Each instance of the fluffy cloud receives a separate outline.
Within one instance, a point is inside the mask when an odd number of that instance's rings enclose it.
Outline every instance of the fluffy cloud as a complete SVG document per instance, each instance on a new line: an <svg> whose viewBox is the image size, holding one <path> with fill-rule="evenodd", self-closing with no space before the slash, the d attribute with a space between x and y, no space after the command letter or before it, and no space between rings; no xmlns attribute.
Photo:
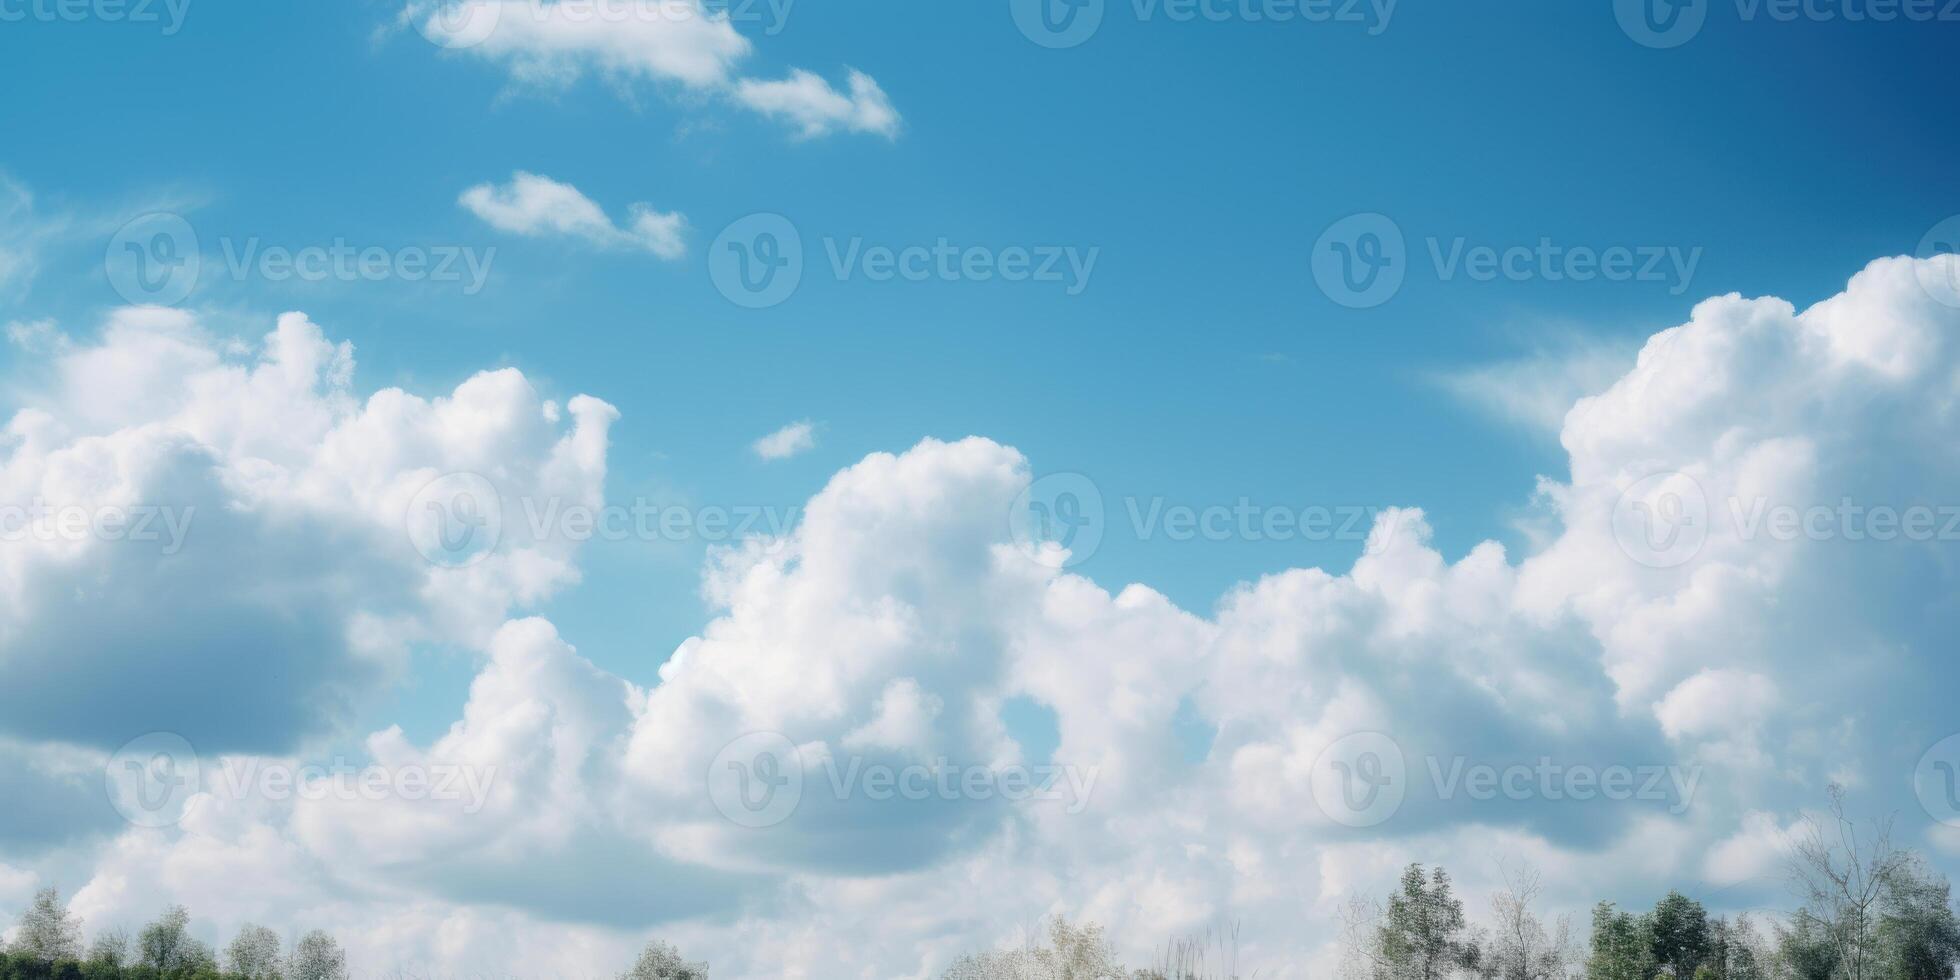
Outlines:
<svg viewBox="0 0 1960 980"><path fill-rule="evenodd" d="M523 596L485 581L467 611L485 662L458 723L424 746L389 728L366 741L371 772L458 765L496 774L478 805L401 796L281 801L210 794L170 830L129 830L91 852L77 906L97 922L127 921L177 897L226 924L248 916L339 928L361 964L546 975L616 970L650 933L677 941L724 976L928 976L962 950L1013 938L1033 915L1059 910L1104 921L1137 959L1175 933L1242 922L1245 967L1284 977L1330 970L1333 915L1348 892L1381 888L1406 860L1448 863L1475 907L1497 884L1503 858L1537 864L1552 907L1583 911L1605 879L1633 895L1706 878L1753 905L1780 840L1834 772L1870 771L1871 809L1914 812L1903 775L1951 723L1949 641L1959 623L1950 539L1869 531L1875 509L1934 504L1925 494L1951 485L1960 369L1951 340L1960 312L1930 300L1911 260L1883 259L1857 275L1842 294L1801 312L1778 299L1713 298L1649 343L1633 369L1565 415L1570 475L1537 484L1547 542L1520 557L1489 541L1453 558L1438 552L1421 511L1385 511L1365 552L1348 570L1291 569L1240 585L1207 612L1185 611L1143 584L1111 589L1022 552L1005 516L1031 475L1014 449L977 437L872 455L834 475L787 535L718 552L704 578L714 617L642 688L598 670L542 619L504 619ZM447 400L477 407L444 427L442 399L384 411L332 395L344 355L293 320L250 368L166 328L112 332L74 372L171 370L186 386L129 374L128 406L51 403L31 425L104 428L96 416L202 403L195 444L256 501L374 500L411 458L469 461L502 483L550 483L602 473L604 408L589 401L570 435L511 378ZM1061 765L1079 790L1015 801L968 792L881 800L835 779L921 763L993 776L1019 765ZM1359 828L1325 791L1326 754L1359 732L1387 738L1405 763L1401 808ZM777 824L744 827L710 787L727 766L760 779L757 735L796 747L801 804ZM1578 799L1543 771L1653 767L1674 796ZM1035 758L1000 716L1013 698L1044 705L1060 734L1050 759ZM275 439L242 421L277 409L295 434L361 431L360 445L400 443L374 463L325 437ZM1436 777L1466 765L1519 772L1515 787L1486 795ZM501 453L501 465L457 447L465 432ZM1209 736L1194 758L1178 728L1195 724ZM464 624L415 606L394 616ZM1772 515L1787 507L1799 515L1793 536Z"/></svg>
<svg viewBox="0 0 1960 980"><path fill-rule="evenodd" d="M573 186L519 170L505 186L486 183L470 187L461 196L458 203L485 222L504 232L535 237L559 235L577 238L601 248L639 248L671 261L685 256L685 217L679 213L662 213L643 203L631 205L628 225L616 226L600 207Z"/></svg>
<svg viewBox="0 0 1960 980"><path fill-rule="evenodd" d="M257 349L235 354L179 311L129 308L114 315L97 343L61 343L48 388L33 395L0 432L0 534L0 728L16 736L106 747L151 730L174 731L209 749L285 750L303 736L333 731L361 695L395 672L410 642L480 644L507 613L574 580L571 542L511 540L456 567L430 561L414 547L416 529L433 518L416 498L440 476L457 472L497 474L513 494L598 499L610 406L584 397L570 402L571 426L514 370L477 375L446 396L426 400L392 388L358 402L351 393L352 355L299 313L285 315Z"/></svg>
<svg viewBox="0 0 1960 980"><path fill-rule="evenodd" d="M794 68L785 80L765 81L740 76L738 66L752 51L752 43L734 28L727 11L710 10L703 0L409 0L402 17L436 43L503 65L519 85L562 87L593 73L624 87L639 83L663 84L694 93L722 95L763 114L787 121L806 139L840 130L894 136L900 118L875 80L856 69L849 72L847 94L812 72Z"/></svg>
<svg viewBox="0 0 1960 980"><path fill-rule="evenodd" d="M751 451L762 460L776 460L790 457L815 448L815 424L806 420L789 424L755 441L751 446Z"/></svg>

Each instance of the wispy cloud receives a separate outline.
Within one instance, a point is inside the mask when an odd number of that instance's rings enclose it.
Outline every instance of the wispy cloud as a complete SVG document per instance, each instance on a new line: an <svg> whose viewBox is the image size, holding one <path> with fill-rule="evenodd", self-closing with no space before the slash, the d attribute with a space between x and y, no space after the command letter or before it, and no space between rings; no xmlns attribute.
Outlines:
<svg viewBox="0 0 1960 980"><path fill-rule="evenodd" d="M743 76L737 69L754 45L734 27L728 12L711 10L699 0L409 0L400 19L440 46L500 64L518 86L561 88L592 74L625 86L650 83L721 96L761 114L791 124L803 139L843 131L895 136L900 116L872 76L850 69L844 92L814 72L796 67L778 81ZM768 8L778 20L788 16L789 3Z"/></svg>
<svg viewBox="0 0 1960 980"><path fill-rule="evenodd" d="M809 450L815 447L815 426L810 420L804 420L789 424L757 440L752 444L751 449L759 458L770 461L788 458Z"/></svg>
<svg viewBox="0 0 1960 980"><path fill-rule="evenodd" d="M572 185L520 170L503 186L486 183L469 188L461 196L458 203L484 221L501 231L532 237L571 236L598 247L643 249L663 259L674 260L685 256L686 218L678 212L661 212L642 202L629 207L629 219L624 226L616 225L599 206Z"/></svg>

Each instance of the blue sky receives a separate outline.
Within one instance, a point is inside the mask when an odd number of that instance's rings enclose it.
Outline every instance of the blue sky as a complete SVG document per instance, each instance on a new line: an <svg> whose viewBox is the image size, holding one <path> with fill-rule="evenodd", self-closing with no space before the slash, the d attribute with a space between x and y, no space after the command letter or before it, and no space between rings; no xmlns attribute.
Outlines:
<svg viewBox="0 0 1960 980"><path fill-rule="evenodd" d="M991 5L798 4L754 57L766 65L854 66L878 76L905 118L901 135L797 141L778 124L590 77L544 92L514 86L500 68L438 53L386 4L274 5L205 1L167 38L156 24L24 23L0 39L28 82L3 108L7 171L46 204L107 212L181 200L204 235L288 245L458 243L499 249L482 294L407 284L208 283L200 295L244 315L303 308L359 349L363 385L452 384L487 363L513 363L565 395L588 390L622 408L610 488L789 509L862 453L982 432L1023 449L1039 467L1088 473L1108 491L1193 504L1423 505L1447 553L1502 535L1532 473L1561 474L1555 443L1469 412L1431 377L1571 342L1633 341L1683 316L1694 298L1731 291L1814 299L1874 254L1908 251L1953 204L1941 181L1956 153L1939 25L1745 22L1719 4L1700 38L1668 52L1632 44L1607 11L1568 7L1397 9L1385 32L1351 24L1144 21L1120 3L1086 45L1056 52L1031 44ZM812 234L890 243L1069 244L1102 250L1090 284L1077 297L1037 284L812 282L781 308L747 312L715 293L701 252L722 225L755 211L783 212ZM1669 246L1705 252L1684 295L1664 283L1445 282L1422 267L1386 307L1352 312L1326 300L1304 273L1314 239L1333 221L1360 210L1387 213L1412 237L1497 245ZM454 203L460 189L521 170L548 174L615 208L637 200L688 215L696 248L682 264L500 239ZM627 544L589 557L631 585L582 589L552 610L618 656L661 656L701 615L692 595L700 549L659 557ZM1235 581L1293 565L1345 561L1341 548L1133 540L1125 525L1092 559L1100 579L1146 581L1197 607ZM34 285L33 315L86 319L117 299L98 276L49 277ZM803 417L824 423L817 453L766 467L742 451L750 440ZM96 245L80 240L61 259L85 272Z"/></svg>
<svg viewBox="0 0 1960 980"><path fill-rule="evenodd" d="M1300 568L1349 569L1362 541L1179 540L1134 532L1124 504L1213 507L1422 508L1444 562L1495 539L1517 564L1553 537L1535 479L1583 483L1558 435L1565 407L1620 380L1644 341L1713 295L1780 296L1800 309L1838 293L1873 258L1912 253L1955 203L1951 23L1777 20L1765 8L1706 0L1706 26L1681 46L1660 50L1631 39L1607 4L1397 4L1386 24L1249 21L1239 12L1190 22L1113 0L1087 43L1059 50L1032 43L1002 4L795 3L786 17L734 23L753 49L729 61L731 84L813 71L835 97L854 70L873 78L896 118L809 133L714 86L620 69L586 50L541 64L430 42L396 0L301 4L193 0L181 27L36 18L0 24L0 57L13 81L0 105L0 171L17 200L0 229L28 261L0 267L0 323L41 323L86 342L121 304L102 260L118 225L147 211L180 214L196 232L204 271L184 307L210 336L255 345L279 313L297 310L355 351L357 395L397 386L433 398L487 368L514 367L548 400L591 394L619 410L605 453L605 498L793 513L866 455L979 434L1022 453L1033 475L1082 473L1108 508L1099 547L1068 566L1107 591L1140 582L1202 619L1238 584ZM703 597L704 542L594 541L577 552L578 579L508 612L541 615L597 669L649 689L670 653L721 612ZM392 724L422 745L450 730L484 664L476 635L414 641L409 670L350 700L342 724L304 734L343 747ZM288 282L225 272L226 248L325 245L495 249L481 292L429 281ZM1083 283L838 280L825 249L875 245L1094 250ZM607 236L513 231L458 201L470 187L508 188L520 172L570 186L623 229L634 206L685 217L675 258ZM789 218L806 251L801 287L779 306L746 310L719 293L709 265L718 233L756 212ZM1692 275L1584 282L1443 273L1431 256L1437 250L1550 246L1692 258ZM1350 309L1315 285L1314 254L1330 225L1363 212L1385 215L1405 239L1402 287L1381 305ZM9 411L39 403L61 376L55 361L19 343L0 350ZM755 440L807 419L815 446L784 459L758 458ZM1669 744L1652 723L1632 735L1601 722L1598 751ZM1633 681L1609 668L1582 686L1627 711ZM1016 716L1009 728L1040 743L1049 724ZM1892 489L1939 490L1906 473Z"/></svg>

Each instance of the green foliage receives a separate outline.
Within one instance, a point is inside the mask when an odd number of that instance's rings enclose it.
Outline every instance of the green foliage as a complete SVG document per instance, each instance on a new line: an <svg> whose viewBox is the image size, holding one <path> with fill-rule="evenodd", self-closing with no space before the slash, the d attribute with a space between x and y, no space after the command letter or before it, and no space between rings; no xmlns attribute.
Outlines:
<svg viewBox="0 0 1960 980"><path fill-rule="evenodd" d="M1465 937L1467 924L1461 901L1454 896L1449 876L1440 866L1426 876L1421 865L1412 863L1403 873L1399 891L1390 897L1380 927L1380 948L1386 980L1440 980L1456 970L1474 968L1480 957L1479 948Z"/></svg>
<svg viewBox="0 0 1960 980"><path fill-rule="evenodd" d="M1950 900L1950 885L1944 878L1933 874L1916 860L1902 863L1887 883L1878 933L1886 980L1951 980L1955 974L1955 960L1960 958L1960 924L1956 923Z"/></svg>
<svg viewBox="0 0 1960 980"><path fill-rule="evenodd" d="M1586 965L1586 980L1652 980L1658 972L1651 925L1646 917L1616 910L1612 903L1602 902L1595 907L1593 915L1591 953Z"/></svg>
<svg viewBox="0 0 1960 980"><path fill-rule="evenodd" d="M1655 965L1673 977L1683 980L1696 976L1698 968L1708 956L1710 940L1708 920L1704 908L1698 903L1672 890L1655 907L1649 918L1649 931Z"/></svg>

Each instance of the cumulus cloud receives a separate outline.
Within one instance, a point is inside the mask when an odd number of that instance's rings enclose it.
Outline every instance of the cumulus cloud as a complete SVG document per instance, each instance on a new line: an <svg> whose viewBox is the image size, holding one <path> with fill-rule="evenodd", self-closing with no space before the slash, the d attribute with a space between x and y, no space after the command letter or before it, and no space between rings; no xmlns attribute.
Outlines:
<svg viewBox="0 0 1960 980"><path fill-rule="evenodd" d="M98 341L55 344L51 387L33 394L0 432L0 501L9 545L0 556L0 731L22 737L107 747L148 731L173 731L211 749L282 749L344 721L357 698L396 671L409 642L481 642L507 613L572 581L574 542L512 540L460 568L433 563L414 548L415 497L443 474L460 471L498 473L513 493L597 499L610 407L591 399L573 399L569 428L516 370L484 373L431 400L389 388L361 401L352 394L353 354L300 314L286 314L256 348L237 353L182 312L141 307L113 314Z"/></svg>
<svg viewBox="0 0 1960 980"><path fill-rule="evenodd" d="M738 66L752 51L752 43L734 28L727 11L713 10L702 0L409 0L402 17L436 43L504 66L519 85L561 88L591 73L624 87L650 82L694 93L725 96L735 103L792 124L805 139L841 130L894 136L900 118L878 83L863 72L849 70L846 94L810 70L794 69L786 79L767 81L740 76Z"/></svg>
<svg viewBox="0 0 1960 980"><path fill-rule="evenodd" d="M128 831L93 851L77 905L96 922L122 922L177 897L227 923L248 916L341 928L360 963L545 975L616 970L654 932L732 976L929 976L963 950L1012 939L1029 918L1055 910L1102 920L1138 960L1169 934L1239 921L1246 969L1290 977L1331 969L1334 912L1349 891L1383 888L1407 860L1447 863L1474 906L1498 885L1503 857L1543 868L1551 907L1583 912L1605 879L1631 895L1707 878L1743 907L1775 894L1760 885L1783 836L1835 771L1871 770L1871 809L1912 811L1906 771L1951 722L1954 544L1928 536L1846 537L1835 524L1787 537L1746 522L1755 504L1904 506L1956 481L1950 454L1960 373L1952 342L1960 311L1929 300L1912 260L1882 259L1856 275L1842 294L1803 311L1777 299L1711 298L1649 345L1631 370L1564 416L1569 473L1536 487L1554 537L1521 556L1492 541L1446 557L1421 510L1386 510L1366 551L1345 570L1290 569L1240 584L1207 611L1188 611L1141 583L1110 587L1029 558L1005 518L1032 473L1016 449L978 437L871 455L839 472L810 501L794 531L717 551L703 577L712 618L642 687L599 670L543 619L507 618L504 590L470 604L484 665L457 724L424 745L388 728L366 740L370 766L473 765L499 773L478 811L435 799L200 800L180 828ZM440 407L326 405L338 350L297 325L249 370L175 326L112 334L79 373L159 363L190 390L130 374L130 400L204 405L197 443L214 460L277 456L277 441L217 406L274 404L297 433L357 429L411 444L366 467L351 447L298 454L354 510L389 473L464 436L428 421ZM970 793L881 800L837 785L842 773L919 761L995 774L1032 761L1000 709L1019 698L1051 710L1059 737L1051 756L1087 793L1012 800ZM778 825L737 826L704 786L730 748L761 732L795 747L803 798ZM1406 800L1378 824L1353 828L1320 789L1327 753L1358 732L1386 736L1405 763ZM491 475L536 481L568 464L576 487L602 468L604 409L590 402L572 435L542 421ZM1654 768L1688 797L1578 798L1535 774L1550 766ZM493 398L477 392L467 431L492 442L539 406L506 378ZM1435 780L1458 763L1521 770L1529 791L1483 795ZM308 480L230 462L220 488L270 488L247 500L292 500ZM130 407L51 404L23 426L105 429ZM1643 511L1655 473L1705 498ZM1177 729L1196 723L1211 736L1194 759Z"/></svg>
<svg viewBox="0 0 1960 980"><path fill-rule="evenodd" d="M776 460L790 457L815 448L815 426L811 421L805 420L792 423L756 440L751 446L752 453L764 460Z"/></svg>
<svg viewBox="0 0 1960 980"><path fill-rule="evenodd" d="M579 239L597 247L640 249L670 261L685 256L686 217L677 212L663 213L642 202L631 205L626 226L616 226L597 204L571 185L519 170L506 185L483 183L465 190L458 202L481 220L502 231L532 237L566 236Z"/></svg>

